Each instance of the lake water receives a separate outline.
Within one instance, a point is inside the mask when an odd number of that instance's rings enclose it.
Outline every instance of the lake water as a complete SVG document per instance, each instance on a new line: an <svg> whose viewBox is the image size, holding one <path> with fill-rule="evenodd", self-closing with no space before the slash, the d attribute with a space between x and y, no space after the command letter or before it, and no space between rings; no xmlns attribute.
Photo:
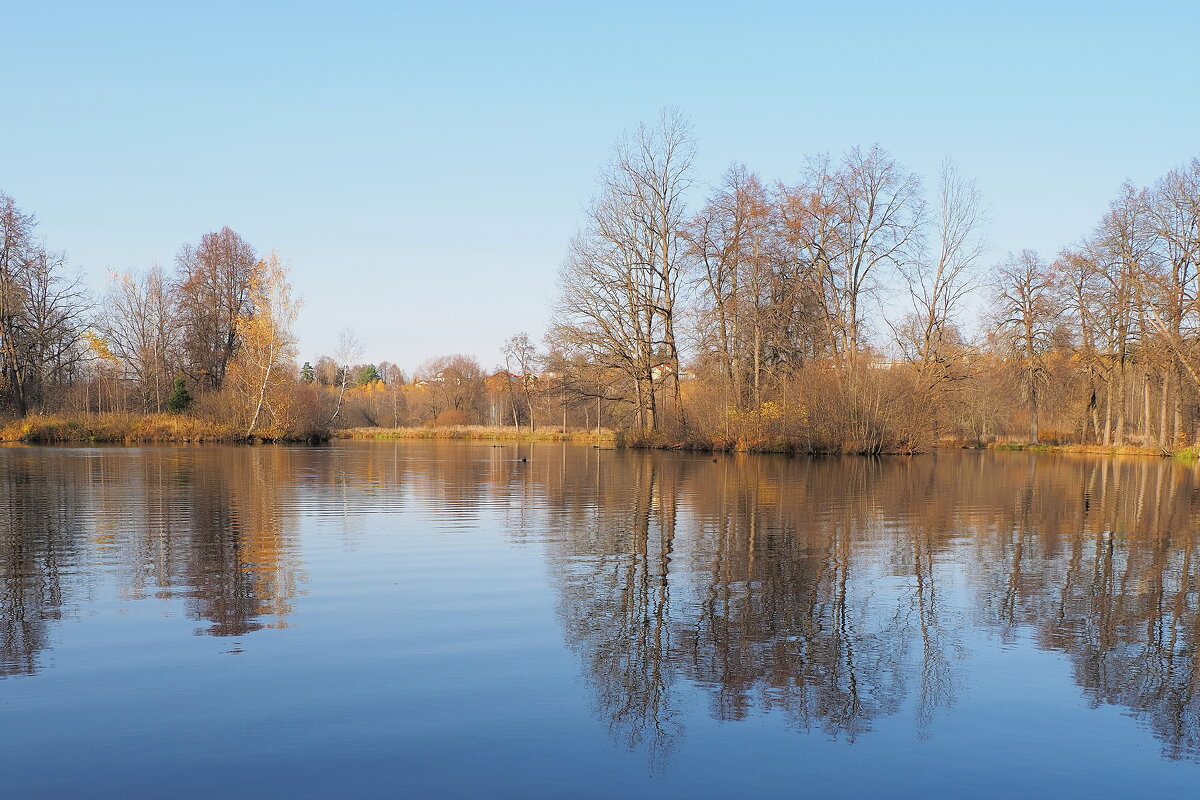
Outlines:
<svg viewBox="0 0 1200 800"><path fill-rule="evenodd" d="M350 797L1185 797L1200 791L1200 531L1200 475L1194 466L1159 460L958 452L908 458L799 458L606 451L579 446L430 442L360 442L318 447L2 448L0 470L0 796L17 798Z"/></svg>

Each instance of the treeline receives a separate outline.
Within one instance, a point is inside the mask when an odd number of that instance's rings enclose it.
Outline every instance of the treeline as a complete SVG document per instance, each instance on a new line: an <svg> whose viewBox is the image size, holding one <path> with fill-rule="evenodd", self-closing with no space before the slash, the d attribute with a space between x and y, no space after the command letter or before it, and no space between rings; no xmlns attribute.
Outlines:
<svg viewBox="0 0 1200 800"><path fill-rule="evenodd" d="M444 428L470 425L511 427L520 432L533 433L540 429L593 430L599 423L594 401L580 398L569 382L570 376L547 370L545 357L537 351L526 334L521 334L508 341L506 348L518 347L523 356L519 362L510 358L509 365L486 370L475 356L454 354L431 358L420 365L411 377L394 363L365 364L323 355L314 366L306 361L301 370L301 380L315 387L332 400L338 428L377 427L391 428L412 427ZM615 424L616 419L605 411L604 425Z"/></svg>
<svg viewBox="0 0 1200 800"><path fill-rule="evenodd" d="M473 356L453 355L428 360L411 380L396 364L361 365L362 345L350 330L343 331L336 352L299 366L293 327L301 304L292 295L288 269L273 252L263 258L241 235L227 227L203 235L196 244L184 244L175 257L173 270L118 271L111 274L103 297L91 296L63 253L50 250L36 234L36 218L0 193L0 416L10 422L0 430L0 438L38 441L200 439L323 439L333 427L489 424L528 426L541 393L534 390L535 376L485 370ZM532 368L533 347L525 337L522 353L524 368ZM525 401L515 408L517 385Z"/></svg>
<svg viewBox="0 0 1200 800"><path fill-rule="evenodd" d="M251 245L229 227L202 236L196 245L183 244L170 275L157 266L144 272L113 273L103 298L91 298L61 252L50 251L36 235L36 220L7 196L0 194L0 405L8 416L114 413L149 415L170 411L212 422L212 428L242 438L310 438L321 435L324 425L318 396L300 386L292 328L300 305L292 296L287 267L273 254L260 258ZM187 425L188 437L212 435L203 426Z"/></svg>
<svg viewBox="0 0 1200 800"><path fill-rule="evenodd" d="M1172 171L1147 188L1125 184L1092 233L1049 260L1027 249L1000 260L987 256L983 202L977 187L947 162L931 187L878 146L851 149L841 157L811 156L793 180L767 180L736 164L706 191L694 173L695 145L686 118L669 110L618 142L561 268L551 328L541 349L523 332L504 342L504 364L486 368L473 356L449 355L429 360L410 376L393 363L362 364L362 345L346 330L335 353L298 366L291 328L297 311L283 266L225 228L179 250L173 269L114 275L103 303L93 303L59 255L34 238L34 219L0 195L0 401L10 416L60 411L154 413L180 408L263 438L320 437L327 428L480 425L622 431L643 444L816 452L914 452L943 443L1031 442L1176 449L1200 443L1200 159Z"/></svg>
<svg viewBox="0 0 1200 800"><path fill-rule="evenodd" d="M1200 354L1197 264L1200 260L1200 160L1172 172L1147 189L1125 184L1092 235L1048 262L1031 250L986 263L983 204L976 186L947 162L932 191L879 147L849 149L840 160L811 156L796 181L765 181L742 165L731 166L698 210L684 205L696 183L690 126L680 114L666 111L657 123L619 141L563 266L549 363L558 365L576 398L603 397L624 424L646 432L650 441L751 448L873 452L924 450L944 438L973 443L1000 439L1173 447L1196 442ZM968 339L961 323L971 312L985 316L976 338Z"/></svg>
<svg viewBox="0 0 1200 800"><path fill-rule="evenodd" d="M561 268L553 321L542 350L521 333L504 343L505 363L489 372L462 355L435 360L387 391L369 381L354 398L348 414L358 425L500 424L625 430L630 441L656 445L820 452L915 452L943 444L1010 442L1180 449L1200 442L1200 159L1172 171L1147 188L1124 184L1093 232L1049 259L1027 249L1000 259L989 256L983 200L975 184L948 161L930 186L878 146L850 148L841 158L811 155L793 180L769 180L735 164L705 193L694 171L695 147L687 120L675 111L619 140Z"/></svg>

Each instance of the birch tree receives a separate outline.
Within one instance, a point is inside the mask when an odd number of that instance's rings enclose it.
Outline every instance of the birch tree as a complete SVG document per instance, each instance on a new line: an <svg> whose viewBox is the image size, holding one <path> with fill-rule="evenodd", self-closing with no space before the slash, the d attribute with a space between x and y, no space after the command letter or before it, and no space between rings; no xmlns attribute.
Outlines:
<svg viewBox="0 0 1200 800"><path fill-rule="evenodd" d="M300 301L294 298L288 278L290 270L273 251L268 257L256 264L249 281L248 299L251 310L236 321L242 340L238 355L231 368L236 389L242 397L248 420L245 438L250 439L268 417L279 428L286 428L280 406L287 403L296 383L296 340L292 329L299 312Z"/></svg>
<svg viewBox="0 0 1200 800"><path fill-rule="evenodd" d="M334 412L329 421L330 425L337 420L342 410L345 394L350 381L351 365L362 355L363 345L354 332L352 328L346 327L339 334L339 344L335 354L337 371L335 379L338 385L338 395Z"/></svg>

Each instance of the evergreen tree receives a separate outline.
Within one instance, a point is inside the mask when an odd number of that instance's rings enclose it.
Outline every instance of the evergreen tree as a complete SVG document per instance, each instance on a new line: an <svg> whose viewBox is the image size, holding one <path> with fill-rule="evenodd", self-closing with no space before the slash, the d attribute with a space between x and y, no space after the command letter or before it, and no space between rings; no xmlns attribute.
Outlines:
<svg viewBox="0 0 1200 800"><path fill-rule="evenodd" d="M174 388L172 393L167 402L167 410L173 413L180 413L184 412L190 408L193 402L193 398L187 389L183 377L176 377L174 384Z"/></svg>
<svg viewBox="0 0 1200 800"><path fill-rule="evenodd" d="M362 386L382 379L375 365L369 364L358 369L356 376L355 385Z"/></svg>

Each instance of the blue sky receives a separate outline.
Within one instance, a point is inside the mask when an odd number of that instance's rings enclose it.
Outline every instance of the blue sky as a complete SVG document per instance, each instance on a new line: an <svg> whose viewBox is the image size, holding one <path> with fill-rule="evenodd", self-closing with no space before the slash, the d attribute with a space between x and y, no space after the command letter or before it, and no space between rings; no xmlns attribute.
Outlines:
<svg viewBox="0 0 1200 800"><path fill-rule="evenodd" d="M48 244L65 251L99 289L107 270L170 266L181 244L228 224L263 251L275 249L294 267L293 281L306 304L298 329L303 359L333 350L341 327L354 326L370 360L393 360L410 369L429 356L464 351L493 366L504 338L523 330L542 336L559 263L613 143L620 133L673 104L692 117L699 148L697 178L712 184L731 161L743 161L769 180L796 178L806 155L877 142L932 184L945 156L978 181L991 213L989 263L1026 246L1050 255L1088 232L1126 177L1144 184L1200 153L1200 68L1193 51L1200 36L1200 6L1189 3L762 3L44 3L12 4L5 9L0 64L6 79L0 135L0 188L38 216Z"/></svg>

